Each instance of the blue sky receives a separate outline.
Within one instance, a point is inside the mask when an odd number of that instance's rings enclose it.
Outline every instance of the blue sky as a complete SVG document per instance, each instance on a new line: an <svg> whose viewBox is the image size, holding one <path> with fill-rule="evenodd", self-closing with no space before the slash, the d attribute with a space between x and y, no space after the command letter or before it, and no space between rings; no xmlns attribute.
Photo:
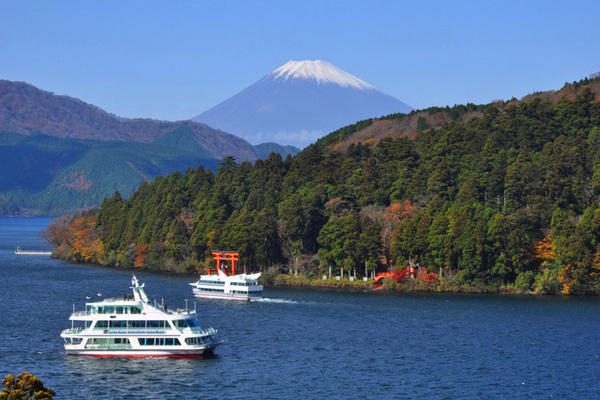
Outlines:
<svg viewBox="0 0 600 400"><path fill-rule="evenodd" d="M486 103L498 99L518 98L535 91L558 89L565 83L581 79L600 70L600 1L377 1L226 1L127 1L53 1L1 0L0 5L0 79L28 82L45 90L78 98L120 116L172 120L189 119L237 93L290 60L322 59L329 62L416 108L472 103Z"/></svg>

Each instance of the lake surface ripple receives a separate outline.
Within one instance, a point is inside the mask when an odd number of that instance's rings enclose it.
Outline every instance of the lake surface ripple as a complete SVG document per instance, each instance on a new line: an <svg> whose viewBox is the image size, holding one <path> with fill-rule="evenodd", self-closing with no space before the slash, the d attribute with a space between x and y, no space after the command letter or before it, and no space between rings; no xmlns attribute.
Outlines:
<svg viewBox="0 0 600 400"><path fill-rule="evenodd" d="M47 218L0 218L0 272L2 280L0 295L0 376L29 371L58 393L56 398L73 399L255 399L325 399L596 399L600 397L600 302L597 298L526 297L348 292L327 290L266 288L263 300L249 303L194 299L188 282L193 278L139 271L135 274L145 284L150 298L163 299L171 307L197 304L201 326L214 326L225 342L211 359L99 359L65 355L59 332L70 326L68 318L73 308L83 309L86 296L102 291L105 297L128 294L132 271L85 265L75 265L39 256L15 256L14 248L42 249L44 244L37 234L50 222Z"/></svg>

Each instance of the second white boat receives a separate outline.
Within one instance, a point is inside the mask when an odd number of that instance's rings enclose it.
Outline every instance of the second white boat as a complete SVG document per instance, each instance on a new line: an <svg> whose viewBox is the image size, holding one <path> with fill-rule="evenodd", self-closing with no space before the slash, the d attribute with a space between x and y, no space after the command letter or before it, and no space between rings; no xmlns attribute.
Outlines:
<svg viewBox="0 0 600 400"><path fill-rule="evenodd" d="M250 301L256 298L262 297L263 290L263 286L258 284L258 279L262 273L248 274L241 274L228 276L219 269L217 274L201 275L198 281L190 283L193 288L194 295L201 298L208 298Z"/></svg>

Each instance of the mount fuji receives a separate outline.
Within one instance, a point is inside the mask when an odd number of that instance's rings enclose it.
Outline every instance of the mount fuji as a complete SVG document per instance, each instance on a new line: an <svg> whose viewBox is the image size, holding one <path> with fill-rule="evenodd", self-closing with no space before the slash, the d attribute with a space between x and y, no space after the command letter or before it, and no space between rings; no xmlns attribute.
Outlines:
<svg viewBox="0 0 600 400"><path fill-rule="evenodd" d="M393 113L408 113L413 109L401 101L380 91L371 85L327 62L318 60L291 61L280 67L257 82L221 103L194 118L194 120L239 136L254 144L269 142L296 146L302 148L331 132L360 120L377 117Z"/></svg>

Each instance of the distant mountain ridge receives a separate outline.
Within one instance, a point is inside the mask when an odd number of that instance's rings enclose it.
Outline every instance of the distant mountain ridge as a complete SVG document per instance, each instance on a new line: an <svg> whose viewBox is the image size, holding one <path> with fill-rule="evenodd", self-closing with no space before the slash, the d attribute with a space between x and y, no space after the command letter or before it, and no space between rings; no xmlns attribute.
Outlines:
<svg viewBox="0 0 600 400"><path fill-rule="evenodd" d="M265 142L267 143L262 143L255 146L258 150L260 159L267 159L272 152L280 154L284 159L288 155L293 156L297 154L302 150L294 146L290 146L280 145L276 143L270 142Z"/></svg>
<svg viewBox="0 0 600 400"><path fill-rule="evenodd" d="M151 143L168 133L184 127L193 133L195 141L215 158L220 159L226 156L233 155L239 160L255 161L258 157L258 151L249 143L237 136L214 129L204 124L191 121L180 121L174 122L149 119L131 119L118 117L90 104L68 96L59 96L39 89L27 83L0 80L0 132L9 132L29 135L36 133L62 138L108 141L113 140L121 140L131 142Z"/></svg>
<svg viewBox="0 0 600 400"><path fill-rule="evenodd" d="M254 84L209 110L192 119L240 136L252 143L271 142L294 145L301 148L337 129L360 120L395 113L408 113L413 109L401 101L378 90L371 85L327 62L326 61L291 61L275 70Z"/></svg>
<svg viewBox="0 0 600 400"><path fill-rule="evenodd" d="M257 147L236 136L193 121L170 122L147 119L126 119L110 114L95 106L68 96L57 96L26 83L0 80L0 193L0 215L26 215L47 214L54 215L98 206L104 198L110 196L118 189L126 199L143 181L149 181L176 171L182 172L200 165L216 172L219 160L230 155L238 161L255 161L260 157L268 157L267 151L278 152L284 156L297 153L298 149L288 148L272 143Z"/></svg>

